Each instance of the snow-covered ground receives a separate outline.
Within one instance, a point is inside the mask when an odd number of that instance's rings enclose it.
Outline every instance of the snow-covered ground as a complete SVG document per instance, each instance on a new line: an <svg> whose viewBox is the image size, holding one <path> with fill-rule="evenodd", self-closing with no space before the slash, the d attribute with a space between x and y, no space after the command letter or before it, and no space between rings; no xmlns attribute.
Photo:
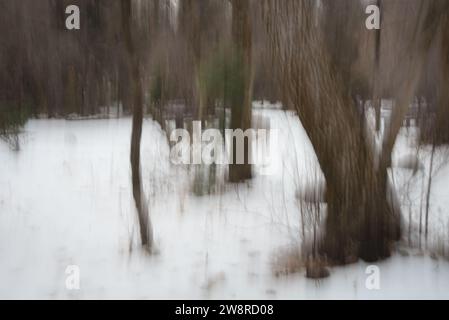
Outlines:
<svg viewBox="0 0 449 320"><path fill-rule="evenodd" d="M170 164L168 143L165 135L153 121L145 120L144 125L142 165L145 192L148 197L158 254L150 256L139 248L136 216L130 188L129 145L132 119L74 121L52 120L31 120L26 126L19 152L10 151L6 143L0 142L0 298L87 299L93 298L154 299L310 299L449 298L449 262L410 250L410 255L398 255L378 265L380 272L380 290L368 290L365 285L367 264L362 263L331 269L331 277L318 282L304 278L304 272L286 276L276 276L273 271L277 255L299 245L301 220L295 196L299 188L320 175L312 148L300 123L293 114L279 110L261 109L255 113L270 119L271 127L280 129L279 142L275 146L271 175L258 175L251 183L243 185L222 185L221 193L196 197L192 192L192 172L183 167ZM445 166L436 175L432 194L431 217L432 232L437 232L444 238L449 215L449 167ZM70 265L80 266L80 290L67 290L65 269ZM404 133L398 149L407 149L407 139ZM417 180L411 186L415 193L421 182ZM408 171L402 170L397 176L406 176Z"/></svg>

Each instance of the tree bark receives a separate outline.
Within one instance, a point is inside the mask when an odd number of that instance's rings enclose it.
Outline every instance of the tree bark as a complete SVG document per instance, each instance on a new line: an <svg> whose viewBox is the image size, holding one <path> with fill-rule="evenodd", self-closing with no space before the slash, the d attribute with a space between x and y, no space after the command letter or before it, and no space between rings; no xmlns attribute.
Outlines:
<svg viewBox="0 0 449 320"><path fill-rule="evenodd" d="M320 246L320 253L326 256L331 263L342 264L352 262L360 258L370 261L375 261L389 256L391 244L399 227L388 202L387 191L387 167L375 168L376 156L373 146L373 139L363 125L353 100L342 85L339 77L333 72L328 54L315 27L316 4L310 0L298 1L283 1L283 6L272 9L283 11L275 13L280 20L270 24L268 28L274 28L274 38L270 39L274 47L274 58L279 64L279 74L284 96L284 103L295 108L313 146L326 181L327 214L324 237Z"/></svg>
<svg viewBox="0 0 449 320"><path fill-rule="evenodd" d="M133 196L138 214L140 231L142 245L151 250L153 245L153 241L152 228L147 205L145 199L141 176L140 154L143 118L143 96L141 82L139 59L133 43L131 29L131 0L121 0L122 7L123 31L125 41L128 54L128 59L130 82L132 90L132 106L133 116L132 123L131 146L130 158L132 175L132 182Z"/></svg>
<svg viewBox="0 0 449 320"><path fill-rule="evenodd" d="M402 62L401 66L404 73L398 93L397 103L394 107L390 126L386 130L381 154L374 148L374 138L371 132L367 132L362 123L351 98L344 89L339 76L331 67L329 53L324 48L322 36L316 26L316 18L319 9L314 0L286 0L275 4L268 0L264 4L268 11L267 27L272 48L273 58L279 69L278 75L283 92L283 103L295 108L313 146L326 181L327 217L321 249L321 253L335 263L348 263L360 258L371 262L390 256L392 243L400 237L400 209L396 202L387 171L391 164L391 154L404 117L414 94L425 57L439 23L439 9L435 2L422 1L410 44L409 57Z"/></svg>
<svg viewBox="0 0 449 320"><path fill-rule="evenodd" d="M245 132L246 130L251 128L252 116L252 32L250 14L250 0L231 0L232 6L232 28L233 50L233 65L231 77L233 88L230 99L231 105L231 130L241 129ZM233 163L229 167L229 181L237 183L243 181L248 180L252 178L252 167L249 160L250 149L251 147L249 140L245 139L244 148L244 164L236 164L236 143L233 144Z"/></svg>

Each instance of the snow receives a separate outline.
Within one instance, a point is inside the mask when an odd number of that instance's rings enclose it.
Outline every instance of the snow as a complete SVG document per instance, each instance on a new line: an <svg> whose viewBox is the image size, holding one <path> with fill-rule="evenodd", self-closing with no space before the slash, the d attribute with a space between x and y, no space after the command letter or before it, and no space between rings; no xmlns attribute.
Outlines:
<svg viewBox="0 0 449 320"><path fill-rule="evenodd" d="M256 114L270 120L270 127L279 129L279 143L275 144L274 156L269 175L258 175L251 183L240 185L219 184L221 193L196 197L192 192L193 169L170 164L167 137L151 119L145 119L142 146L142 167L145 193L148 197L158 254L151 256L139 248L137 221L130 187L129 144L131 132L131 119L70 121L41 119L28 121L19 152L11 151L5 143L0 142L0 258L0 299L312 299L449 298L449 263L443 259L433 259L427 254L411 251L409 256L398 255L380 264L381 290L369 291L365 285L367 264L361 262L353 265L331 269L331 277L318 282L305 278L305 271L286 276L275 276L273 270L277 255L300 244L300 217L297 201L298 190L317 180L322 179L313 150L301 125L293 113L274 108L257 108ZM434 179L431 211L432 233L445 236L436 215L447 223L449 201L447 186L449 168L443 166ZM80 269L80 290L67 290L65 268L76 264ZM406 142L400 140L398 149L407 149ZM413 183L412 190L421 184L418 180Z"/></svg>
<svg viewBox="0 0 449 320"><path fill-rule="evenodd" d="M407 229L409 227L410 217L412 222L412 232L410 241L415 245L419 245L419 217L422 213L422 233L424 234L426 203L426 197L428 189L428 179L430 172L431 146L417 146L415 142L418 133L416 128L405 129L404 127L398 139L392 161L400 165L392 170L395 185L401 198L402 207L404 214L404 224ZM446 146L436 148L435 152L429 206L429 237L427 245L435 254L444 254L446 257L449 253L449 184L449 167L448 163L449 157L449 148ZM401 165L403 161L406 157L415 157L414 161L417 163L413 168L407 168ZM421 243L424 244L424 239L421 239Z"/></svg>

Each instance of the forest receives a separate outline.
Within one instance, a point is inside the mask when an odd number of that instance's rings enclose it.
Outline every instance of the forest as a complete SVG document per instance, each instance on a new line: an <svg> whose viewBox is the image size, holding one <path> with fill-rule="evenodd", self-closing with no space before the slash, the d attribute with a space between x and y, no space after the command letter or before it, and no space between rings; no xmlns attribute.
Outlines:
<svg viewBox="0 0 449 320"><path fill-rule="evenodd" d="M0 0L0 298L38 299L224 299L332 299L449 298L449 80L449 0ZM371 270L377 278L373 290ZM78 21L79 27L67 27Z"/></svg>

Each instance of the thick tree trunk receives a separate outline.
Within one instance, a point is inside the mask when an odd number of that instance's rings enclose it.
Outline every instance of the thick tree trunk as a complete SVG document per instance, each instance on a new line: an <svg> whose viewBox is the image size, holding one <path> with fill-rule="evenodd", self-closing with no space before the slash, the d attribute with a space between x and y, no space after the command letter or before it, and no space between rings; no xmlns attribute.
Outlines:
<svg viewBox="0 0 449 320"><path fill-rule="evenodd" d="M132 91L132 105L133 115L132 124L131 147L130 160L131 164L133 196L138 214L142 245L149 248L151 251L153 243L152 228L149 216L148 208L146 204L141 177L140 153L143 118L143 95L141 85L141 81L139 61L133 43L131 31L131 0L122 0L123 28L124 36L129 57L130 80Z"/></svg>
<svg viewBox="0 0 449 320"><path fill-rule="evenodd" d="M279 74L284 95L284 103L295 108L313 146L326 181L327 217L320 251L331 263L340 264L348 263L360 258L370 261L375 261L389 256L391 244L397 237L399 219L395 217L388 200L387 191L387 166L376 165L378 157L373 146L373 138L361 120L357 108L338 77L332 69L329 56L316 29L314 19L317 8L314 1L293 1L284 2L282 20L271 24L269 28L275 28L275 37L271 40L275 47L275 57L280 63ZM279 24L284 27L280 31Z"/></svg>
<svg viewBox="0 0 449 320"><path fill-rule="evenodd" d="M400 237L400 209L386 170L391 166L391 154L404 117L416 88L424 59L439 24L440 6L443 2L420 1L420 8L407 51L411 57L402 61L400 69L403 73L398 91L397 103L393 110L390 125L386 128L381 155L376 150L372 133L366 131L352 101L342 86L340 77L331 68L329 53L325 50L320 32L316 27L316 18L319 8L314 0L284 0L281 4L265 1L269 16L267 24L273 51L273 57L279 68L278 74L284 97L283 103L295 108L313 146L326 181L327 218L321 252L335 263L347 263L359 258L369 261L375 261L390 255L391 244Z"/></svg>
<svg viewBox="0 0 449 320"><path fill-rule="evenodd" d="M231 76L233 83L233 88L230 99L231 103L231 130L241 129L244 131L251 128L252 116L252 35L250 13L250 4L249 0L232 0L232 26L233 50L233 67ZM250 143L245 138L244 149L244 164L236 164L236 144L234 143L233 155L234 161L229 167L229 182L239 182L252 179L252 167L249 161Z"/></svg>
<svg viewBox="0 0 449 320"><path fill-rule="evenodd" d="M388 198L387 179L386 170L379 172L374 169L372 161L364 156L355 156L355 161L347 165L348 171L327 167L325 175L328 182L326 196L328 207L322 251L332 263L343 264L353 262L360 258L366 261L373 262L390 256L392 242L397 239L400 226L397 214ZM358 152L363 153L363 145L359 148L355 148L350 152L354 155ZM332 175L334 179L327 178Z"/></svg>
<svg viewBox="0 0 449 320"><path fill-rule="evenodd" d="M351 98L333 75L327 55L321 51L319 44L313 42L319 39L311 39L310 45L305 45L301 53L304 64L298 67L300 83L291 88L293 95L297 96L295 107L314 147L320 165L326 179L327 187L326 197L328 206L326 226L323 241L322 252L334 263L347 263L360 258L369 261L375 261L389 256L391 243L396 237L398 219L394 215L388 203L387 192L387 167L375 165L377 155L372 145L372 138L363 125Z"/></svg>

